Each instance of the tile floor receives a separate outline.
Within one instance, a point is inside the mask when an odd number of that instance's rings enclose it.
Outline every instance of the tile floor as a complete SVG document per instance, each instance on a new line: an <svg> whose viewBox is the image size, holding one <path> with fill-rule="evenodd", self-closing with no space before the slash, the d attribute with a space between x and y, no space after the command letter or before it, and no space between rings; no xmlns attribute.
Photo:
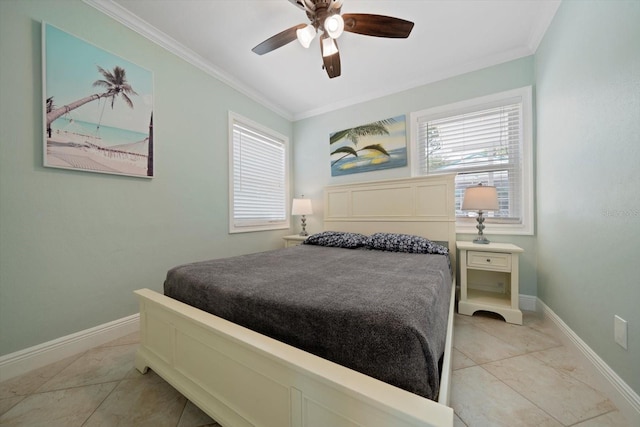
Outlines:
<svg viewBox="0 0 640 427"><path fill-rule="evenodd" d="M558 332L553 325L540 319L533 313L526 313L524 326L510 325L492 316L455 316L453 370L451 402L456 414L455 426L627 426L625 420L610 400L598 390L598 381L575 351L562 345ZM151 371L142 376L133 367L134 354L139 340L137 333L128 336L10 380L0 383L0 425L37 427L112 426L194 427L219 425Z"/></svg>
<svg viewBox="0 0 640 427"><path fill-rule="evenodd" d="M599 389L601 380L578 350L563 345L560 332L550 321L541 319L536 313L524 312L524 326L508 324L495 315L480 313L472 317L455 314L453 371L451 394L451 405L454 409L456 426L554 426L599 427L629 425L613 403Z"/></svg>

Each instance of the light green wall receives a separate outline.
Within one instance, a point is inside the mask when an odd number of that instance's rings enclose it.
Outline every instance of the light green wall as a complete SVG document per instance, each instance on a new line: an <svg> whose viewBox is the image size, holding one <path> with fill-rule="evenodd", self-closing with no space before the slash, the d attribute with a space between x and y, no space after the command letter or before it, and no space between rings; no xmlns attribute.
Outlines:
<svg viewBox="0 0 640 427"><path fill-rule="evenodd" d="M565 1L560 7L536 54L538 149L537 187L538 249L538 296L639 394L640 390L640 275L637 258L640 247L640 65L640 1ZM616 313L628 321L629 347L626 351L614 342L613 326Z"/></svg>
<svg viewBox="0 0 640 427"><path fill-rule="evenodd" d="M228 235L227 230L227 110L232 110L294 138L295 193L312 197L316 211L308 222L311 233L322 228L322 188L329 184L410 176L409 168L331 178L328 162L328 133L371 121L532 84L537 105L537 236L493 236L493 240L513 242L527 250L521 260L521 293L539 296L638 392L640 326L640 284L633 260L640 236L638 160L640 152L640 2L584 2L564 1L535 58L528 57L292 123L284 119L77 0L0 0L0 354L6 354L135 313L138 309L131 291L146 286L160 291L166 270L179 263L280 247L284 231ZM155 72L156 177L150 180L42 168L40 27L42 19ZM613 343L613 314L629 320L629 351L625 351Z"/></svg>
<svg viewBox="0 0 640 427"><path fill-rule="evenodd" d="M314 213L308 220L308 230L313 233L323 229L322 220L323 188L328 185L359 181L366 181L407 177L411 175L409 167L337 177L331 177L329 160L329 134L335 131L402 114L410 113L434 107L534 84L534 61L532 56L509 62L377 99L295 122L294 127L294 138L295 142L294 161L296 167L294 172L295 192L312 198ZM522 255L520 274L521 294L536 295L536 256L534 236L519 236L491 235L488 227L487 234L495 242L510 242L521 246L526 252ZM460 235L459 238L471 239L471 236Z"/></svg>
<svg viewBox="0 0 640 427"><path fill-rule="evenodd" d="M282 245L281 237L290 231L228 234L227 113L231 110L291 137L291 123L80 1L0 0L0 356L136 313L137 307L132 291L145 286L160 291L167 269L180 263L275 248ZM155 85L154 120L155 130L155 176L152 180L42 168L41 24L43 20L154 72Z"/></svg>

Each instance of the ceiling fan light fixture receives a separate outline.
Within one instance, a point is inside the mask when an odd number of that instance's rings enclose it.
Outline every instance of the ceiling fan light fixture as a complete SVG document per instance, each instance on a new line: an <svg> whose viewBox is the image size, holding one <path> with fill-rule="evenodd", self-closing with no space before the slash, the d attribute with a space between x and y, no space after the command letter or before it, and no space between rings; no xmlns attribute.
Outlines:
<svg viewBox="0 0 640 427"><path fill-rule="evenodd" d="M310 24L305 27L297 30L296 33L297 38L301 45L305 48L309 48L310 45L316 34L316 30L313 25Z"/></svg>
<svg viewBox="0 0 640 427"><path fill-rule="evenodd" d="M340 14L344 0L289 0L289 2L304 10L311 24L301 23L286 29L265 40L250 50L260 56L293 42L297 38L303 47L308 48L314 38L318 36L323 63L323 67L330 79L341 75L341 63L337 40L344 31L369 36L388 38L408 38L415 23L403 19L388 16L364 13L354 13Z"/></svg>
<svg viewBox="0 0 640 427"><path fill-rule="evenodd" d="M327 37L322 39L322 55L323 57L327 57L335 54L339 52L336 45L333 39L329 37Z"/></svg>
<svg viewBox="0 0 640 427"><path fill-rule="evenodd" d="M332 39L336 39L343 33L344 29L344 21L341 15L335 14L326 18L324 24L324 28L326 32Z"/></svg>

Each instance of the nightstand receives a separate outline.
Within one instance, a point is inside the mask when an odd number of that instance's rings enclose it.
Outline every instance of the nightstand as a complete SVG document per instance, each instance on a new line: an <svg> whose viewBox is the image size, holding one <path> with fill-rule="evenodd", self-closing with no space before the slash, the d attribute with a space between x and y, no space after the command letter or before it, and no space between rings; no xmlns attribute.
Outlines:
<svg viewBox="0 0 640 427"><path fill-rule="evenodd" d="M293 235L289 235L282 238L285 240L285 247L290 247L299 245L303 243L308 237L308 236Z"/></svg>
<svg viewBox="0 0 640 427"><path fill-rule="evenodd" d="M512 244L504 243L475 244L471 242L459 241L455 243L459 252L461 297L458 306L458 313L466 315L472 315L477 311L481 310L493 312L502 315L507 322L522 325L522 313L519 308L519 254L525 250Z"/></svg>

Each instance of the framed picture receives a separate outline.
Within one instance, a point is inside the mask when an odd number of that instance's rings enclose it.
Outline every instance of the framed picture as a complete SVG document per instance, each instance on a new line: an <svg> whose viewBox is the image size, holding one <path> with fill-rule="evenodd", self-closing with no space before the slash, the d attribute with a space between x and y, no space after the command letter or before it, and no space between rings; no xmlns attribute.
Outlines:
<svg viewBox="0 0 640 427"><path fill-rule="evenodd" d="M151 72L143 68L82 40L51 25L43 22L42 32L43 46L43 82L44 166L49 167L150 178L154 176L153 153L153 76Z"/></svg>
<svg viewBox="0 0 640 427"><path fill-rule="evenodd" d="M386 119L332 133L329 140L330 148L331 175L336 176L394 168L407 166L406 118L404 114L396 117Z"/></svg>

